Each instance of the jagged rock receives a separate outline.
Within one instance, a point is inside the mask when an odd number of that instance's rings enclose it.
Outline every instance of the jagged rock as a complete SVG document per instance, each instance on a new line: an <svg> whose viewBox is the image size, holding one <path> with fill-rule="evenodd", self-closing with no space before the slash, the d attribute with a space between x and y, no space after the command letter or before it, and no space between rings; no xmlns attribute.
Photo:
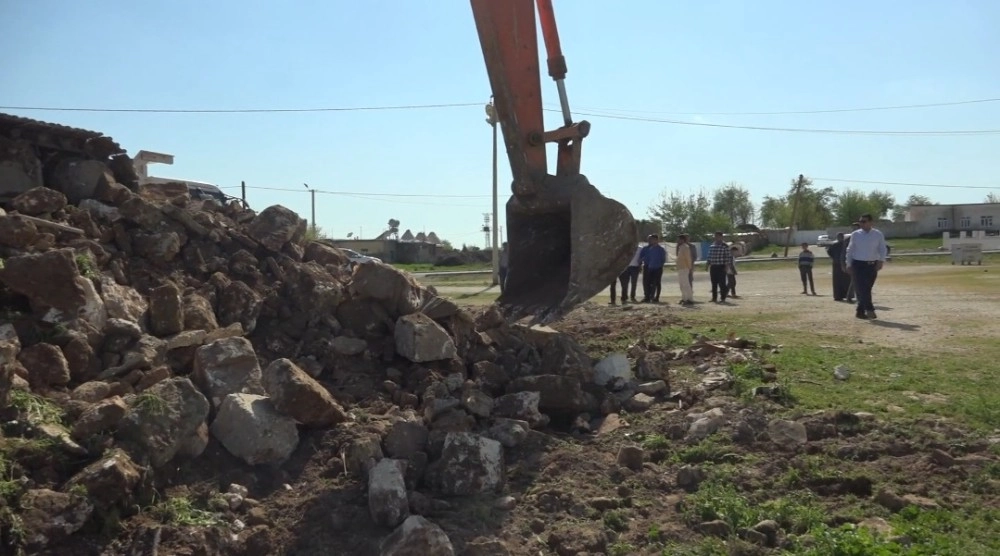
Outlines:
<svg viewBox="0 0 1000 556"><path fill-rule="evenodd" d="M200 347L196 351L192 378L202 389L215 407L219 406L228 395L236 393L258 394L262 395L266 393L262 383L262 375L256 354L250 341L241 337L232 337L215 341Z"/></svg>
<svg viewBox="0 0 1000 556"><path fill-rule="evenodd" d="M120 319L137 323L141 329L145 329L148 308L148 304L143 296L131 287L119 285L111 277L105 276L101 278L101 294L110 319Z"/></svg>
<svg viewBox="0 0 1000 556"><path fill-rule="evenodd" d="M446 434L440 459L432 464L432 481L438 492L449 495L470 495L494 491L503 485L504 479L504 471L503 448L498 441L469 432L450 432Z"/></svg>
<svg viewBox="0 0 1000 556"><path fill-rule="evenodd" d="M524 441L527 437L531 427L527 421L503 418L497 418L486 434L488 437L498 441L505 447L512 448Z"/></svg>
<svg viewBox="0 0 1000 556"><path fill-rule="evenodd" d="M617 455L617 461L618 465L637 471L642 469L643 462L645 455L644 450L637 446L627 445L622 447L621 446Z"/></svg>
<svg viewBox="0 0 1000 556"><path fill-rule="evenodd" d="M303 261L308 262L314 261L322 265L326 265L343 266L349 264L350 260L340 249L323 243L318 241L312 241L305 246Z"/></svg>
<svg viewBox="0 0 1000 556"><path fill-rule="evenodd" d="M119 353L125 350L142 336L142 330L136 322L124 319L116 318L110 318L107 322L104 331L104 338L103 351Z"/></svg>
<svg viewBox="0 0 1000 556"><path fill-rule="evenodd" d="M177 377L157 383L140 395L128 398L129 411L119 424L117 437L134 450L133 457L137 453L147 458L154 467L161 467L171 460L204 423L209 413L209 402L187 378Z"/></svg>
<svg viewBox="0 0 1000 556"><path fill-rule="evenodd" d="M273 205L265 209L252 220L247 229L248 235L259 242L265 247L275 252L280 252L285 244L304 235L306 230L306 221L298 217L296 213L280 205Z"/></svg>
<svg viewBox="0 0 1000 556"><path fill-rule="evenodd" d="M564 376L548 374L520 377L511 382L508 386L508 390L513 392L522 391L534 391L540 393L539 409L543 412L568 413L595 412L599 407L599 402L590 394L583 391L580 379L576 376Z"/></svg>
<svg viewBox="0 0 1000 556"><path fill-rule="evenodd" d="M138 225L143 229L152 231L158 229L164 217L163 213L152 203L138 196L130 196L119 204L119 210L123 218Z"/></svg>
<svg viewBox="0 0 1000 556"><path fill-rule="evenodd" d="M344 455L347 467L350 472L362 475L366 474L369 468L383 458L383 454L380 439L378 435L370 433L364 433L356 437L347 445Z"/></svg>
<svg viewBox="0 0 1000 556"><path fill-rule="evenodd" d="M15 328L11 323L0 324L0 368L12 365L21 349L19 337Z"/></svg>
<svg viewBox="0 0 1000 556"><path fill-rule="evenodd" d="M470 389L462 393L461 401L464 408L473 415L484 418L489 417L492 411L494 402L493 398L481 391L476 389Z"/></svg>
<svg viewBox="0 0 1000 556"><path fill-rule="evenodd" d="M418 515L411 515L397 528L380 543L380 556L454 556L455 552L450 540L445 532L437 525Z"/></svg>
<svg viewBox="0 0 1000 556"><path fill-rule="evenodd" d="M472 377L482 389L493 394L502 394L506 386L509 382L510 378L505 369L500 365L491 361L477 361L472 368Z"/></svg>
<svg viewBox="0 0 1000 556"><path fill-rule="evenodd" d="M181 292L175 284L169 282L151 290L149 297L149 314L150 330L153 335L161 337L176 334L184 330L184 309L181 298Z"/></svg>
<svg viewBox="0 0 1000 556"><path fill-rule="evenodd" d="M631 367L626 355L623 353L612 353L604 358L594 366L594 380L597 385L604 386L614 380L619 379L627 381L633 379Z"/></svg>
<svg viewBox="0 0 1000 556"><path fill-rule="evenodd" d="M207 334L206 330L185 330L165 339L167 351L188 347L200 346L204 344Z"/></svg>
<svg viewBox="0 0 1000 556"><path fill-rule="evenodd" d="M416 421L403 421L395 422L384 439L386 452L391 458L408 459L418 453L426 450L428 438L428 429L424 424Z"/></svg>
<svg viewBox="0 0 1000 556"><path fill-rule="evenodd" d="M245 333L250 334L255 329L262 307L262 298L245 283L237 280L232 282L223 289L219 297L219 304L217 316L219 324L223 326L239 323Z"/></svg>
<svg viewBox="0 0 1000 556"><path fill-rule="evenodd" d="M287 298L307 315L320 317L334 313L337 307L344 299L344 285L319 264L314 262L310 262L288 267L286 285Z"/></svg>
<svg viewBox="0 0 1000 556"><path fill-rule="evenodd" d="M328 390L288 359L283 358L273 361L263 372L263 386L277 410L308 426L323 427L346 421L348 416L332 396Z"/></svg>
<svg viewBox="0 0 1000 556"><path fill-rule="evenodd" d="M58 249L39 254L30 254L6 258L0 272L0 281L12 290L28 297L34 305L40 305L54 308L74 315L86 302L85 292L75 278L80 276L73 249Z"/></svg>
<svg viewBox="0 0 1000 556"><path fill-rule="evenodd" d="M111 385L102 381L91 381L79 385L71 393L71 398L77 400L90 403L96 403L108 397L111 392Z"/></svg>
<svg viewBox="0 0 1000 556"><path fill-rule="evenodd" d="M369 471L368 482L368 502L370 515L376 524L394 527L398 525L409 516L409 505L404 477L406 462L402 460L383 458Z"/></svg>
<svg viewBox="0 0 1000 556"><path fill-rule="evenodd" d="M214 310L211 304L205 297L195 294L188 294L183 299L184 330L203 330L207 332L211 332L219 327Z"/></svg>
<svg viewBox="0 0 1000 556"><path fill-rule="evenodd" d="M45 187L35 187L24 192L18 195L11 200L10 205L12 209L20 213L31 216L36 216L61 210L67 205L67 199L65 195L56 190Z"/></svg>
<svg viewBox="0 0 1000 556"><path fill-rule="evenodd" d="M540 393L536 391L523 391L502 396L494 400L493 414L497 416L520 420L529 423L531 427L538 427L546 425L549 421L549 417L539 412Z"/></svg>
<svg viewBox="0 0 1000 556"><path fill-rule="evenodd" d="M264 464L281 464L288 458L298 445L298 432L293 419L279 413L267 397L251 394L231 394L226 396L219 408L218 414L210 428L211 432L229 452L251 465Z"/></svg>
<svg viewBox="0 0 1000 556"><path fill-rule="evenodd" d="M77 281L84 293L84 303L79 312L79 316L91 325L98 331L103 330L108 319L108 313L104 302L97 290L92 280L84 276L76 277Z"/></svg>
<svg viewBox="0 0 1000 556"><path fill-rule="evenodd" d="M13 366L5 364L0 364L0 408L6 408L8 401L10 391L13 387L14 375L15 377Z"/></svg>
<svg viewBox="0 0 1000 556"><path fill-rule="evenodd" d="M415 313L401 316L396 323L394 335L397 354L413 362L424 362L450 359L456 356L457 350L454 341L443 328L429 317L421 313Z"/></svg>
<svg viewBox="0 0 1000 556"><path fill-rule="evenodd" d="M168 232L156 232L152 233L136 232L132 238L132 242L133 248L136 254L148 260L158 262L168 262L173 260L180 253L182 246L182 241L180 236L176 232L170 231Z"/></svg>
<svg viewBox="0 0 1000 556"><path fill-rule="evenodd" d="M166 342L155 337L147 335L143 335L130 347L123 353L120 366L105 369L98 377L104 379L116 376L121 376L133 370L151 369L160 365L164 362L166 347Z"/></svg>
<svg viewBox="0 0 1000 556"><path fill-rule="evenodd" d="M96 160L87 160L69 159L61 162L57 165L50 178L52 185L66 195L69 202L75 204L96 194L99 184L109 182L114 183L114 179L103 162Z"/></svg>
<svg viewBox="0 0 1000 556"><path fill-rule="evenodd" d="M128 455L122 450L114 449L99 460L89 465L71 478L67 483L66 488L70 490L77 485L84 487L90 500L99 508L108 509L115 506L125 507L130 499L133 491L140 481L141 475L139 469Z"/></svg>
<svg viewBox="0 0 1000 556"><path fill-rule="evenodd" d="M60 386L68 384L71 377L68 363L61 350L55 345L44 343L38 343L20 351L18 359L28 372L28 382L34 386L43 387Z"/></svg>
<svg viewBox="0 0 1000 556"><path fill-rule="evenodd" d="M73 426L71 434L77 441L83 441L100 432L113 429L127 413L128 407L123 399L119 396L114 396L95 403L82 413Z"/></svg>
<svg viewBox="0 0 1000 556"><path fill-rule="evenodd" d="M20 503L22 510L19 515L24 540L29 550L40 550L51 544L64 540L82 528L92 514L94 507L86 496L58 492L47 489L31 489L22 496Z"/></svg>
<svg viewBox="0 0 1000 556"><path fill-rule="evenodd" d="M362 353L367 349L368 345L365 340L346 336L337 336L332 340L331 347L336 353L349 356L358 355Z"/></svg>
<svg viewBox="0 0 1000 556"><path fill-rule="evenodd" d="M509 556L510 552L507 546L499 538L487 539L482 538L476 539L466 544L461 556Z"/></svg>
<svg viewBox="0 0 1000 556"><path fill-rule="evenodd" d="M24 250L33 245L37 240L39 236L38 230L33 223L15 215L11 216L5 215L0 217L0 246L5 246L20 250Z"/></svg>
<svg viewBox="0 0 1000 556"><path fill-rule="evenodd" d="M793 421L776 419L769 422L767 431L771 441L783 448L790 449L803 444L807 443L807 431L804 424Z"/></svg>

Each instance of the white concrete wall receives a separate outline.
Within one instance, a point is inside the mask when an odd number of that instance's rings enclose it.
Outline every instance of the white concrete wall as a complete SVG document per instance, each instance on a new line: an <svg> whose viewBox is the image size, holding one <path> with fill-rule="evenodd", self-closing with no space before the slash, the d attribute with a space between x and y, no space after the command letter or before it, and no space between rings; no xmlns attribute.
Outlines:
<svg viewBox="0 0 1000 556"><path fill-rule="evenodd" d="M989 235L984 231L979 231L961 232L954 237L951 237L952 233L946 232L942 233L943 244L944 248L950 250L953 244L978 243L983 251L992 250L1000 250L1000 235Z"/></svg>
<svg viewBox="0 0 1000 556"><path fill-rule="evenodd" d="M770 245L782 247L787 246L797 246L804 242L811 244L816 244L819 236L827 234L827 230L797 230L793 231L790 243L788 240L788 230L765 230Z"/></svg>
<svg viewBox="0 0 1000 556"><path fill-rule="evenodd" d="M945 230L977 230L1000 231L1000 204L982 204L948 205L923 205L910 207L907 219L918 224L922 234L939 233ZM982 220L983 216L992 217L992 224L984 225ZM942 223L945 227L939 227L939 217L946 220Z"/></svg>

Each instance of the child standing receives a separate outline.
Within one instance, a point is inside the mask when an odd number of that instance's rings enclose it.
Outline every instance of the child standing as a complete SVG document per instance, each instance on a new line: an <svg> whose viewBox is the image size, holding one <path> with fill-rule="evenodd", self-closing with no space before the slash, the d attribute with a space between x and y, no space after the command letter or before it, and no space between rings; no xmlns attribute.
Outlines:
<svg viewBox="0 0 1000 556"><path fill-rule="evenodd" d="M737 271L735 265L735 261L739 254L740 249L736 246L732 246L730 249L732 256L727 268L727 286L730 293L730 297L735 298L740 298L736 294L736 277Z"/></svg>
<svg viewBox="0 0 1000 556"><path fill-rule="evenodd" d="M813 279L813 273L814 255L809 249L808 243L804 242L801 245L802 250L798 257L798 266L803 287L802 294L807 294L807 282L812 295L817 295L815 289Z"/></svg>

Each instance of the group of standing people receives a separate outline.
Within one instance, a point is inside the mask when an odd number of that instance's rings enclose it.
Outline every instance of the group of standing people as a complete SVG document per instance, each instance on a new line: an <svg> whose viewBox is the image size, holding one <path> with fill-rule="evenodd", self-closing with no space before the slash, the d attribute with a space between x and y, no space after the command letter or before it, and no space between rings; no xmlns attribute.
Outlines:
<svg viewBox="0 0 1000 556"><path fill-rule="evenodd" d="M649 234L646 245L637 247L633 257L628 266L611 285L611 297L610 304L616 304L617 285L621 286L620 303L660 303L663 269L669 259L667 251L659 242L658 234ZM736 276L735 257L738 251L737 247L730 248L724 241L722 232L716 232L714 241L710 247L706 258L706 262L710 276L713 302L726 301L727 297L736 297ZM675 266L678 283L681 293L680 305L690 305L694 303L693 292L694 264L698 257L697 247L690 240L688 234L679 234L675 254ZM641 301L636 299L636 288L640 274L643 278L643 297Z"/></svg>

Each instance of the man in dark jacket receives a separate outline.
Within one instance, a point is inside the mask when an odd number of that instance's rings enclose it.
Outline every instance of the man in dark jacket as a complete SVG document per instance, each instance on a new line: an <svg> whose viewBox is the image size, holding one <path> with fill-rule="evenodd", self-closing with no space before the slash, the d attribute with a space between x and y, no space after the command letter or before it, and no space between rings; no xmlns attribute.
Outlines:
<svg viewBox="0 0 1000 556"><path fill-rule="evenodd" d="M643 266L643 275L644 297L643 302L650 303L648 302L658 303L661 289L661 281L663 268L667 260L667 253L664 247L658 243L658 236L655 234L650 234L647 239L647 244L640 252L639 259Z"/></svg>

